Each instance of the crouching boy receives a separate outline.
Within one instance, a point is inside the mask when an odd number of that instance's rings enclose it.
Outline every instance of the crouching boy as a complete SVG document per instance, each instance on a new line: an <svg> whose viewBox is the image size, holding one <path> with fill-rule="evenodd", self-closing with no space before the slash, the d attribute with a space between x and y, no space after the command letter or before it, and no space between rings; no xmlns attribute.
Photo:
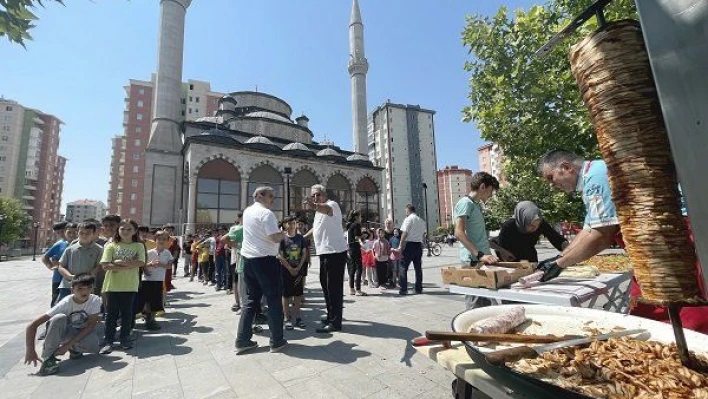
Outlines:
<svg viewBox="0 0 708 399"><path fill-rule="evenodd" d="M85 353L99 353L99 333L97 328L101 303L101 298L93 294L94 277L89 273L75 275L71 282L71 294L61 300L45 314L37 318L26 327L26 346L25 363L35 365L41 361L39 375L48 375L56 373L59 367L59 361L57 357L69 352L71 359L79 358ZM42 356L40 360L35 348L35 339L37 327L49 321L46 337L43 345Z"/></svg>

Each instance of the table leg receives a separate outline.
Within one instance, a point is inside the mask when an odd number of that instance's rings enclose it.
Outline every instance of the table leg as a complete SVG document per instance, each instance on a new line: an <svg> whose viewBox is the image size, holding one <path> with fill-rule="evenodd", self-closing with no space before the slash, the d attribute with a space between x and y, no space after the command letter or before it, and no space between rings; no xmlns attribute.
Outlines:
<svg viewBox="0 0 708 399"><path fill-rule="evenodd" d="M452 382L452 393L454 399L491 399L490 397L477 389L468 383L463 379L458 377L457 379Z"/></svg>

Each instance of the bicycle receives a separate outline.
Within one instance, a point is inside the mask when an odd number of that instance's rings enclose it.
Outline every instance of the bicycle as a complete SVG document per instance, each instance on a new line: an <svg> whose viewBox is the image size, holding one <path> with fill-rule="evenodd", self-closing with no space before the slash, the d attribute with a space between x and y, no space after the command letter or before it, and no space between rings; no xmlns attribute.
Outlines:
<svg viewBox="0 0 708 399"><path fill-rule="evenodd" d="M428 252L431 253L435 256L440 256L442 252L442 248L440 244L438 243L429 243L428 246Z"/></svg>

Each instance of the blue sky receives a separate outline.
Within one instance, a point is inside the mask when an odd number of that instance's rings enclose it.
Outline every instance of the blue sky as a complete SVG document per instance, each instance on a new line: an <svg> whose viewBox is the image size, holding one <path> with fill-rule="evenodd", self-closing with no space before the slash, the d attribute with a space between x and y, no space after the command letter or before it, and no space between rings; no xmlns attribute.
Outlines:
<svg viewBox="0 0 708 399"><path fill-rule="evenodd" d="M37 12L40 20L26 49L0 39L0 95L57 116L65 122L61 136L60 154L68 158L64 186L63 203L84 198L106 200L109 180L110 137L122 133L123 87L131 78L148 80L155 69L159 12L159 0L105 1L73 0L65 7L51 4ZM257 89L281 97L291 104L295 114L307 113L316 141L326 137L345 149L351 149L350 83L346 67L348 56L348 24L351 0L194 0L187 14L183 78L210 81L213 90L226 92ZM467 14L494 14L503 3L511 9L527 8L541 0L448 0L443 2L428 0L359 0L365 28L366 55L370 64L367 83L369 111L389 99L397 103L417 104L436 111L435 122L439 167L454 164L474 170L478 169L476 150L482 143L475 125L461 122L461 110L466 104L468 74L462 70L467 54L460 37Z"/></svg>

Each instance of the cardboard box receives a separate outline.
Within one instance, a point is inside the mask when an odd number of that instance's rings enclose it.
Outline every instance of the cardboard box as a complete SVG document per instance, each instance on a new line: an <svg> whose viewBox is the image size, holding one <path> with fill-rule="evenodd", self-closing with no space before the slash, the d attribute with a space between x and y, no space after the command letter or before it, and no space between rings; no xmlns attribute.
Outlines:
<svg viewBox="0 0 708 399"><path fill-rule="evenodd" d="M532 274L535 270L532 268L519 268L512 270L483 270L476 268L461 268L449 267L441 269L442 276L444 284L452 284L466 287L495 289L507 287L516 282L522 277Z"/></svg>

